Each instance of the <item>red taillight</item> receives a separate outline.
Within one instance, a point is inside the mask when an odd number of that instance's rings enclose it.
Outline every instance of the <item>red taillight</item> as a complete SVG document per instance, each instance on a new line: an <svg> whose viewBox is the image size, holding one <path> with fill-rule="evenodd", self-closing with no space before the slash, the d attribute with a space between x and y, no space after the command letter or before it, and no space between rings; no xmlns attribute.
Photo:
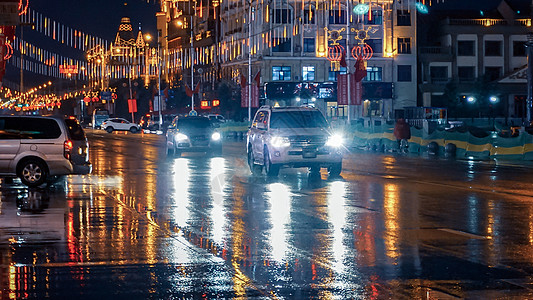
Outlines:
<svg viewBox="0 0 533 300"><path fill-rule="evenodd" d="M65 158L70 160L71 152L73 148L73 144L71 140L66 140L64 143L64 156Z"/></svg>

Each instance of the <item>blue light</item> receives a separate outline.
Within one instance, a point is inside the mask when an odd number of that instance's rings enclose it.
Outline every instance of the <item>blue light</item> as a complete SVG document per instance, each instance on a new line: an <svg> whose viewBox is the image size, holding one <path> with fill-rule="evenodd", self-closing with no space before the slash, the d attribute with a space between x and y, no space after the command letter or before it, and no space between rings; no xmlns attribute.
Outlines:
<svg viewBox="0 0 533 300"><path fill-rule="evenodd" d="M360 15L365 14L369 11L369 6L368 4L360 3L353 8L353 12L356 14Z"/></svg>
<svg viewBox="0 0 533 300"><path fill-rule="evenodd" d="M419 12L423 14L427 14L429 11L427 6L420 2L416 2L416 4L415 5L418 11Z"/></svg>

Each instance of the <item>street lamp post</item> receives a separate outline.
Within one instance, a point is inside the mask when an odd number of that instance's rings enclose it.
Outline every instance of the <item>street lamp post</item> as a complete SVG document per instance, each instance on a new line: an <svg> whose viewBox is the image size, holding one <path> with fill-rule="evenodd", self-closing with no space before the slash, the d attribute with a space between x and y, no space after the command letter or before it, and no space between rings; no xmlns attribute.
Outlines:
<svg viewBox="0 0 533 300"><path fill-rule="evenodd" d="M251 33L252 27L252 1L250 0L249 5L249 7L248 12L249 10L248 19L248 121L251 125L252 120L251 119L251 115L252 95L252 60L251 58L252 54L251 47L252 43L251 39L252 35Z"/></svg>
<svg viewBox="0 0 533 300"><path fill-rule="evenodd" d="M527 122L526 126L529 127L532 125L533 119L533 61L533 33L528 33L528 39L526 43L527 55L527 64L528 62L527 71L527 97L526 106L527 118Z"/></svg>
<svg viewBox="0 0 533 300"><path fill-rule="evenodd" d="M161 97L161 59L162 59L160 55L160 33L158 29L157 32L158 37L157 42L157 47L158 67L158 102L159 122L159 129L162 130L163 119L162 118Z"/></svg>

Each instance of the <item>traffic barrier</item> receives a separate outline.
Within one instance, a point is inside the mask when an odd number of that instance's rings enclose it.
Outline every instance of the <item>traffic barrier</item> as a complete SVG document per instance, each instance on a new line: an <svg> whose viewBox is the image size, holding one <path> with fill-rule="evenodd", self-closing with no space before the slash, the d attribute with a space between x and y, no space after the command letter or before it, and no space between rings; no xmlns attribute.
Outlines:
<svg viewBox="0 0 533 300"><path fill-rule="evenodd" d="M421 154L426 152L449 157L454 156L457 158L520 160L533 160L533 135L522 131L516 136L503 137L494 132L489 132L488 136L484 137L479 137L480 133L487 134L483 131L476 131L472 133L466 129L450 131L442 130L435 130L430 133L415 127L411 127L411 137L408 141L408 151L411 153L417 153ZM394 125L390 124L384 124L376 126L370 126L366 127L361 124L357 124L344 128L350 137L352 147L368 149L378 151L382 149L386 151L396 151L398 147L397 142L393 135Z"/></svg>

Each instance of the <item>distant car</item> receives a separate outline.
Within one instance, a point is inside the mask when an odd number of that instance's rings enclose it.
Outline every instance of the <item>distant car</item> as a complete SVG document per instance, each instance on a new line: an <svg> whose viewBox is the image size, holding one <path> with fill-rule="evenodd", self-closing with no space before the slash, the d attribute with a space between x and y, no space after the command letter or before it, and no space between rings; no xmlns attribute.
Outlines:
<svg viewBox="0 0 533 300"><path fill-rule="evenodd" d="M166 137L167 153L170 155L181 156L181 153L186 152L204 152L214 154L220 154L222 150L222 139L221 135L217 130L215 125L207 117L199 116L187 116L183 117L175 117L168 129L166 133Z"/></svg>
<svg viewBox="0 0 533 300"><path fill-rule="evenodd" d="M125 119L121 118L110 118L112 119L108 119L102 123L101 128L110 133L114 131L129 131L133 133L139 132L141 129L140 125L130 122Z"/></svg>
<svg viewBox="0 0 533 300"><path fill-rule="evenodd" d="M208 120L220 122L222 123L227 121L226 120L224 117L224 116L216 114L209 114L207 117L210 119Z"/></svg>

